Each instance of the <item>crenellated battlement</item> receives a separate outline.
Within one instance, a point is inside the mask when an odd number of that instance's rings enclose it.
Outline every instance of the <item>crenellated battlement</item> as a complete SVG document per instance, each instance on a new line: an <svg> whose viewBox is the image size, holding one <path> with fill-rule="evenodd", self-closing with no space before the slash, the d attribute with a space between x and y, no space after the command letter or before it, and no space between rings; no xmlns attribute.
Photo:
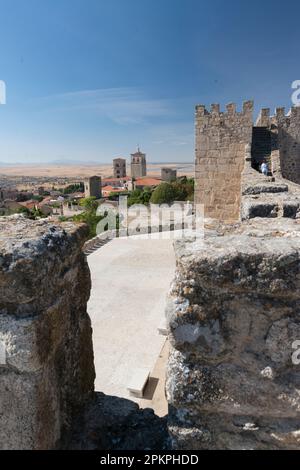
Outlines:
<svg viewBox="0 0 300 470"><path fill-rule="evenodd" d="M281 123L285 123L288 125L295 120L299 123L300 115L300 107L293 107L286 113L285 107L277 107L273 115L271 115L270 108L262 108L259 114L255 123L255 127L266 127L270 128L272 124L273 125L277 125Z"/></svg>
<svg viewBox="0 0 300 470"><path fill-rule="evenodd" d="M226 105L226 111L221 111L220 104L211 104L210 109L211 110L207 110L205 105L202 104L196 105L196 118L211 117L218 117L223 118L235 116L249 116L249 114L253 115L252 114L254 106L254 102L250 100L244 102L241 112L237 111L237 107L235 103L230 103Z"/></svg>
<svg viewBox="0 0 300 470"><path fill-rule="evenodd" d="M258 127L270 127L271 121L270 112L270 108L262 108L255 123L255 126Z"/></svg>
<svg viewBox="0 0 300 470"><path fill-rule="evenodd" d="M293 106L286 114L286 110L285 107L278 107L275 109L275 113L272 117L272 123L275 123L280 124L285 123L288 125L295 120L299 123L300 117L300 107L297 107Z"/></svg>
<svg viewBox="0 0 300 470"><path fill-rule="evenodd" d="M273 115L271 115L270 108L262 108L259 114L255 123L255 127L266 127L270 128L273 125L277 125L281 123L285 123L288 124L296 120L298 124L300 117L300 107L292 107L287 113L285 107L277 107Z"/></svg>

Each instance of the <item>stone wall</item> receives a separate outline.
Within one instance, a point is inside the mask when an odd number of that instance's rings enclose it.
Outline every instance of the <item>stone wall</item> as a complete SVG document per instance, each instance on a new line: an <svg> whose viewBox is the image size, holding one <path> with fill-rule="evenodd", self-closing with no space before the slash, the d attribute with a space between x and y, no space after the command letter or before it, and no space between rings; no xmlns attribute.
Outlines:
<svg viewBox="0 0 300 470"><path fill-rule="evenodd" d="M94 197L99 200L102 196L102 191L101 187L102 183L102 178L99 176L92 176L85 181L85 197Z"/></svg>
<svg viewBox="0 0 300 470"><path fill-rule="evenodd" d="M177 271L171 291L167 315L169 335L172 346L168 367L166 391L169 404L169 429L174 449L300 449L300 366L292 363L293 342L300 339L299 303L300 299L300 221L255 219L249 222L232 226L208 225L204 241L178 241L176 245Z"/></svg>
<svg viewBox="0 0 300 470"><path fill-rule="evenodd" d="M164 167L165 168L161 168L161 179L162 181L171 182L176 180L177 176L177 170L172 168Z"/></svg>
<svg viewBox="0 0 300 470"><path fill-rule="evenodd" d="M117 158L113 160L113 168L114 178L125 178L126 176L126 159L121 158Z"/></svg>
<svg viewBox="0 0 300 470"><path fill-rule="evenodd" d="M0 286L1 290L0 307L0 342L4 351L0 366L0 449L52 449L64 446L71 430L73 419L93 394L94 373L91 324L86 308L90 290L90 276L88 266L81 248L87 235L85 226L68 223L56 226L48 220L31 221L19 216L0 218Z"/></svg>
<svg viewBox="0 0 300 470"><path fill-rule="evenodd" d="M244 163L245 145L251 144L252 134L252 120L253 102L249 101L244 103L242 112L237 112L234 104L228 104L226 113L220 112L220 105L212 105L211 112L207 111L203 105L197 105L196 110L196 178L195 200L197 204L204 204L205 216L222 220L238 220L241 194L241 175Z"/></svg>
<svg viewBox="0 0 300 470"><path fill-rule="evenodd" d="M265 159L271 163L271 170L274 176L283 177L298 184L300 183L300 107L292 107L289 113L285 115L285 108L276 108L275 116L270 116L270 109L266 108L262 109L256 122L256 127L264 127L270 131L271 135L271 144L270 159Z"/></svg>
<svg viewBox="0 0 300 470"><path fill-rule="evenodd" d="M275 117L273 119L274 126L278 133L278 146L281 170L282 176L296 183L300 184L300 107L293 107L288 115L286 117L284 108L277 108Z"/></svg>

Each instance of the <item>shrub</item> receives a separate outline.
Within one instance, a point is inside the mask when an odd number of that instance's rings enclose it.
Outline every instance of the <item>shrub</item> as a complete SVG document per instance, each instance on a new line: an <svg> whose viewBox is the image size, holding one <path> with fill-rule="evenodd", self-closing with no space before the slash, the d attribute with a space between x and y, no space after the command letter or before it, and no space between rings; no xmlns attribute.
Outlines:
<svg viewBox="0 0 300 470"><path fill-rule="evenodd" d="M161 183L154 191L151 197L150 202L154 204L161 204L165 203L169 204L173 202L176 198L176 190L173 185L173 184L165 182L166 183Z"/></svg>

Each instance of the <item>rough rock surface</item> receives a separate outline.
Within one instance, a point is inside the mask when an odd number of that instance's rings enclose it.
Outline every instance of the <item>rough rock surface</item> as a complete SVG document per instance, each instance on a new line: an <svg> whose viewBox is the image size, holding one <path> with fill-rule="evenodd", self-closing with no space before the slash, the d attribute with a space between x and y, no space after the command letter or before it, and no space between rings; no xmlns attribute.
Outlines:
<svg viewBox="0 0 300 470"><path fill-rule="evenodd" d="M85 226L68 223L55 225L48 220L31 221L19 216L0 218L0 341L5 352L5 360L0 365L0 449L52 449L61 446L68 437L74 417L93 393L94 374L91 326L86 306L90 291L90 276L88 266L81 248L87 235Z"/></svg>
<svg viewBox="0 0 300 470"><path fill-rule="evenodd" d="M300 366L292 363L293 342L300 339L300 221L285 219L254 219L248 222L225 227L212 224L206 228L204 241L176 241L177 271L171 291L167 314L169 334L172 346L168 367L167 396L170 408L168 425L173 447L177 449L300 449Z"/></svg>

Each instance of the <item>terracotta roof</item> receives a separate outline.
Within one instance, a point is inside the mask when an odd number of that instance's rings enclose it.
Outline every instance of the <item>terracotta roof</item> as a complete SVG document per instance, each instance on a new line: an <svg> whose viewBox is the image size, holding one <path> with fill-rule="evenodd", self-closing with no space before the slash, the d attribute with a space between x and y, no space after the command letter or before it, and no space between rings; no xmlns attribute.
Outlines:
<svg viewBox="0 0 300 470"><path fill-rule="evenodd" d="M36 207L38 203L37 201L31 200L27 200L29 201L19 202L20 205L29 209L32 209Z"/></svg>
<svg viewBox="0 0 300 470"><path fill-rule="evenodd" d="M123 192L124 190L124 188L118 188L111 186L106 186L102 188L102 191L105 192Z"/></svg>
<svg viewBox="0 0 300 470"><path fill-rule="evenodd" d="M138 186L157 186L162 183L161 179L155 178L150 178L144 177L146 178L140 178L135 181L135 185Z"/></svg>

